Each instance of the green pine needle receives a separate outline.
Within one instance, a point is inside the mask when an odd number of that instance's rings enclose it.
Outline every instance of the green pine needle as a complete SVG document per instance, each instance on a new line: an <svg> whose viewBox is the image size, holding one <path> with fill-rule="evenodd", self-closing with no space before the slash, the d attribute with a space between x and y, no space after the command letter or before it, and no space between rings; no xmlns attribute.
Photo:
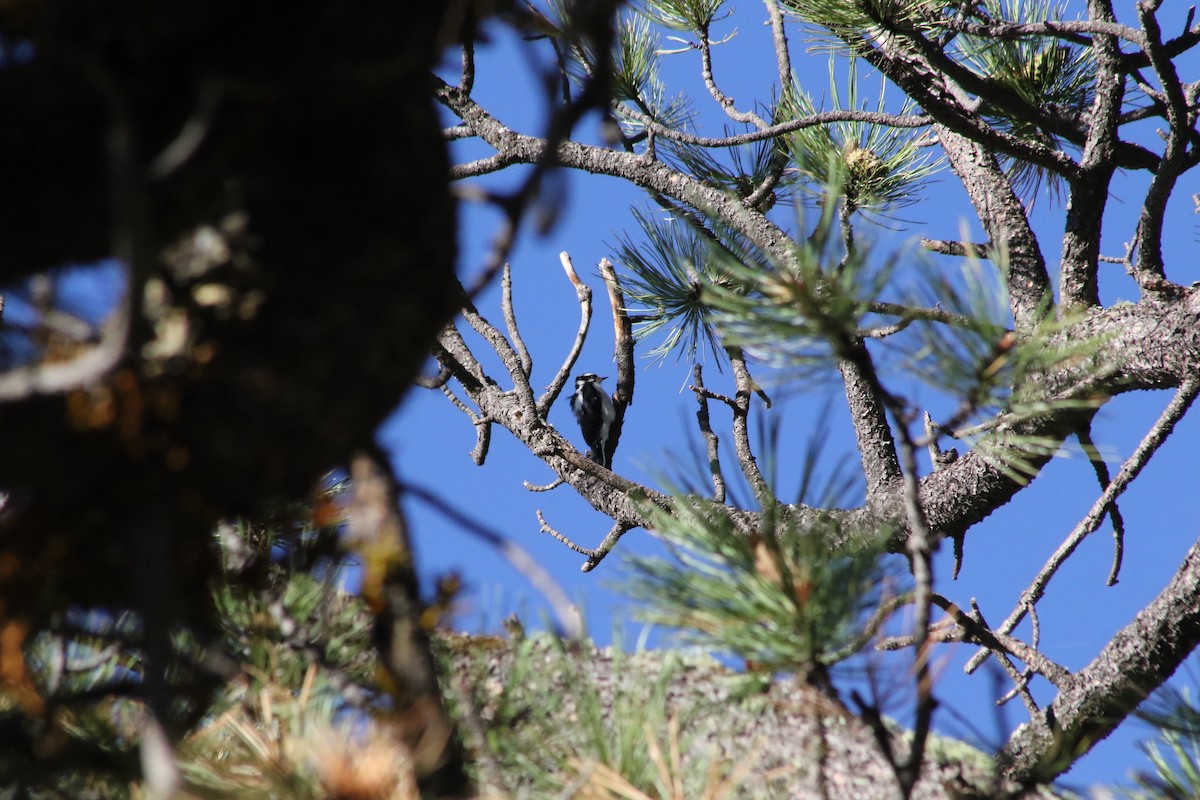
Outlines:
<svg viewBox="0 0 1200 800"><path fill-rule="evenodd" d="M832 543L845 541L849 534L829 522L803 528L781 514L754 536L737 530L723 507L702 499L679 497L672 515L651 508L652 529L668 548L669 558L632 557L627 561L631 576L622 586L623 591L641 602L638 616L645 621L678 629L686 640L738 656L767 671L802 672L829 665L850 650L862 633L866 613L878 605L885 576L881 558L887 535L864 536L870 546L833 548Z"/></svg>

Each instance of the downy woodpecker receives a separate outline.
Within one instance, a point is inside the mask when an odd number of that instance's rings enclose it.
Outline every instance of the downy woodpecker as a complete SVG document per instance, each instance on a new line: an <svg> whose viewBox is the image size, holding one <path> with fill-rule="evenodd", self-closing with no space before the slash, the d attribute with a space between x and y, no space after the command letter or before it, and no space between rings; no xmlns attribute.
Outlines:
<svg viewBox="0 0 1200 800"><path fill-rule="evenodd" d="M575 378L576 387L569 404L579 423L584 439L591 451L589 455L598 464L611 468L611 456L609 452L609 435L616 415L612 399L600 384L605 379L593 373L584 373Z"/></svg>

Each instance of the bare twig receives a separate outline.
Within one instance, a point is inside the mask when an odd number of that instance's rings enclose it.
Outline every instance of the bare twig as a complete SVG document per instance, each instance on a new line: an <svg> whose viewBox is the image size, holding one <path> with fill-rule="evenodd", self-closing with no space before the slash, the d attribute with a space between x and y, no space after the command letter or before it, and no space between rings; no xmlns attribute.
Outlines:
<svg viewBox="0 0 1200 800"><path fill-rule="evenodd" d="M583 555L590 556L592 551L579 545L556 529L547 522L542 514L541 510L537 510L536 514L539 524L540 531L551 536L570 549Z"/></svg>
<svg viewBox="0 0 1200 800"><path fill-rule="evenodd" d="M989 244L956 242L958 241L934 240L922 238L920 242L921 247L931 252L944 255L964 257L968 255L981 260L986 260L990 258L994 250Z"/></svg>
<svg viewBox="0 0 1200 800"><path fill-rule="evenodd" d="M986 625L973 602L973 614L965 614L951 601L935 593L932 597L932 602L950 613L951 617L928 628L929 642L945 642L968 641L982 644L994 654L1014 684L1013 690L1022 697L1031 715L1037 712L1038 708L1027 687L1028 676L1023 674L1012 662L1005 644ZM865 630L862 638L854 644L854 649L843 651L847 655L854 653L875 635L883 621L902 605L910 604L914 598L913 593L907 593L880 607ZM889 637L878 642L875 646L877 650L895 650L913 647L917 637L910 635Z"/></svg>
<svg viewBox="0 0 1200 800"><path fill-rule="evenodd" d="M499 171L511 165L514 161L510 155L502 153L498 153L468 163L451 165L449 177L451 181L462 180L468 178L481 176ZM495 263L501 263L504 259L500 259ZM507 232L504 236L511 236Z"/></svg>
<svg viewBox="0 0 1200 800"><path fill-rule="evenodd" d="M994 654L1013 656L1024 663L1037 674L1041 675L1058 688L1064 688L1069 682L1070 672L1064 667L1052 661L1035 648L1005 634L999 633L988 628L976 605L972 602L972 613L967 613L952 601L935 592L931 597L931 602L948 613L955 626L947 628L944 622L929 626L930 639L942 642L967 641L981 644ZM881 650L895 650L914 646L917 642L912 634L892 637L880 641L875 647ZM914 597L911 593L898 598L901 604L911 602ZM894 602L891 611L897 606Z"/></svg>
<svg viewBox="0 0 1200 800"><path fill-rule="evenodd" d="M476 72L474 42L468 34L464 39L461 49L461 60L462 66L458 88L468 95L473 91Z"/></svg>
<svg viewBox="0 0 1200 800"><path fill-rule="evenodd" d="M914 674L917 696L911 748L907 758L896 772L904 796L909 798L919 777L926 743L937 702L933 694L933 678L929 665L929 658L932 650L928 635L933 599L933 579L932 548L935 541L920 499L915 444L908 429L907 420L902 417L903 409L893 409L900 435L900 452L903 462L904 500L909 530L906 545L914 581L914 609L913 626L915 653Z"/></svg>
<svg viewBox="0 0 1200 800"><path fill-rule="evenodd" d="M953 554L953 563L952 580L957 580L963 563L965 533L959 532L952 536ZM952 453L957 453L957 451L952 449Z"/></svg>
<svg viewBox="0 0 1200 800"><path fill-rule="evenodd" d="M1015 693L1020 696L1031 719L1035 719L1039 708L1028 687L1028 681L1032 674L1031 669L1027 667L1025 671L1018 671L1007 652L995 650L1003 671L1009 676L1013 683L1013 688L1007 693L996 700L997 707L1004 705ZM975 619L984 629L988 630L996 641L1011 641L1004 637L998 636L992 631L986 622L975 598L971 598L971 618Z"/></svg>
<svg viewBox="0 0 1200 800"><path fill-rule="evenodd" d="M614 400L629 406L633 404L635 371L633 354L635 341L632 332L632 323L628 315L623 291L614 266L607 258L602 258L599 263L599 270L606 287L609 298L614 330L614 359L618 368L618 380Z"/></svg>
<svg viewBox="0 0 1200 800"><path fill-rule="evenodd" d="M523 481L523 487L527 490L536 493L550 491L566 482L561 476L550 483L543 485L533 484L528 481Z"/></svg>
<svg viewBox="0 0 1200 800"><path fill-rule="evenodd" d="M625 108L622 113L627 114L639 124L656 135L679 143L708 148L729 148L776 138L805 128L826 125L836 122L860 122L904 129L923 127L932 124L932 118L925 115L899 115L877 112L850 110L838 110L821 112L745 133L722 137L704 137L667 127L633 109Z"/></svg>
<svg viewBox="0 0 1200 800"><path fill-rule="evenodd" d="M498 201L498 205L505 211L505 218L494 236L482 269L466 293L467 300L474 300L490 283L502 266L506 262L515 242L522 210L517 209L513 203Z"/></svg>
<svg viewBox="0 0 1200 800"><path fill-rule="evenodd" d="M115 366L124 354L130 331L131 316L130 297L132 289L128 282L132 277L125 268L127 285L123 299L102 326L99 342L83 350L81 354L65 362L47 363L38 362L0 373L0 401L14 401L37 395L55 394L86 386L101 379Z"/></svg>
<svg viewBox="0 0 1200 800"><path fill-rule="evenodd" d="M937 470L941 465L941 457L942 455L937 433L937 428L928 410L923 413L923 420L926 443L930 459L931 468Z"/></svg>
<svg viewBox="0 0 1200 800"><path fill-rule="evenodd" d="M630 523L617 520L598 546L593 550L586 563L581 566L581 571L588 572L594 569L615 546L622 536L635 526Z"/></svg>
<svg viewBox="0 0 1200 800"><path fill-rule="evenodd" d="M508 334L518 355L523 373L527 378L531 375L532 367L532 359L528 349L519 331L513 306L511 266L507 262L503 268L501 284L502 290L501 300L502 310Z"/></svg>
<svg viewBox="0 0 1200 800"><path fill-rule="evenodd" d="M423 388L432 389L440 389L446 385L452 375L449 369L443 365L439 365L439 369L436 375L431 376L419 375L414 379L414 384Z"/></svg>
<svg viewBox="0 0 1200 800"><path fill-rule="evenodd" d="M564 250L560 254L560 261L568 279L575 289L581 312L580 323L575 339L563 363L545 391L537 400L537 410L540 417L544 419L548 413L551 406L566 384L584 345L592 316L592 290L579 277L575 270L569 254Z"/></svg>
<svg viewBox="0 0 1200 800"><path fill-rule="evenodd" d="M1138 476L1149 460L1169 435L1200 392L1200 378L1193 377L1182 385L1132 455L1126 460L1121 469L1083 519L1050 557L1029 586L1022 594L1020 604L997 630L1005 634L1011 632L1042 597L1050 580L1083 539L1096 530L1105 515L1106 510L1134 479ZM987 656L987 650L981 650L972 657L964 669L969 673L973 672Z"/></svg>
<svg viewBox="0 0 1200 800"><path fill-rule="evenodd" d="M792 71L787 34L782 10L777 0L764 0L771 26L773 45L776 57L779 84L781 92L793 82ZM787 155L782 148L776 148L772 151L769 170L757 187L745 199L746 206L757 209L771 194L782 178L789 162Z"/></svg>
<svg viewBox="0 0 1200 800"><path fill-rule="evenodd" d="M979 330L986 326L980 321L967 316L944 310L940 308L926 308L910 306L888 302L873 302L868 305L869 312L883 315L898 316L905 320L938 322L953 326L974 330Z"/></svg>
<svg viewBox="0 0 1200 800"><path fill-rule="evenodd" d="M483 466L490 448L491 432L491 420L485 418L481 418L475 422L475 426L477 434L476 444L470 455L473 462L478 466Z"/></svg>
<svg viewBox="0 0 1200 800"><path fill-rule="evenodd" d="M706 447L706 454L713 485L713 492L712 499L718 503L724 503L726 494L726 488L719 458L719 439L711 428L708 406L708 395L704 390L702 371L702 365L696 364L694 368L694 385L690 388L696 394L698 405L696 416L699 429L705 441Z"/></svg>
<svg viewBox="0 0 1200 800"><path fill-rule="evenodd" d="M536 400L528 380L528 373L524 371L522 359L503 333L482 316L470 301L465 301L461 311L463 317L467 322L480 336L484 338L500 358L513 382L513 389L523 408L533 414L536 409Z"/></svg>
<svg viewBox="0 0 1200 800"><path fill-rule="evenodd" d="M620 521L615 521L613 527L596 548L590 549L577 544L568 537L550 526L539 509L537 516L541 531L548 534L569 548L587 557L587 561L581 566L581 571L588 572L594 569L608 554L623 535L636 525Z"/></svg>
<svg viewBox="0 0 1200 800"><path fill-rule="evenodd" d="M1113 527L1114 549L1113 562L1105 585L1112 586L1117 583L1123 560L1124 544L1124 522L1118 505L1115 500L1104 509ZM1111 477L1107 466L1092 438L1089 423L1088 427L1081 428L1077 433L1082 449L1092 465L1102 490L1110 484Z"/></svg>
<svg viewBox="0 0 1200 800"><path fill-rule="evenodd" d="M578 608L571 602L562 588L546 570L524 549L504 535L468 516L433 492L411 483L403 483L400 487L403 492L419 499L432 509L495 549L543 596L550 605L563 631L568 638L577 639L584 635L583 621Z"/></svg>
<svg viewBox="0 0 1200 800"><path fill-rule="evenodd" d="M204 142L217 111L223 92L218 82L214 80L206 80L201 84L194 110L175 137L149 165L148 172L152 178L160 180L171 176L191 158Z"/></svg>
<svg viewBox="0 0 1200 800"><path fill-rule="evenodd" d="M777 65L777 78L779 82L780 90L792 83L793 78L788 41L782 10L777 0L764 0L771 28L773 44Z"/></svg>
<svg viewBox="0 0 1200 800"><path fill-rule="evenodd" d="M736 109L734 99L724 94L716 84L712 67L711 49L712 44L707 26L698 32L700 40L699 45L702 62L701 77L711 96L728 116L734 121L745 124L751 124L760 130L770 127L764 120L752 111L740 111Z"/></svg>
<svg viewBox="0 0 1200 800"><path fill-rule="evenodd" d="M859 338L882 339L900 333L913 323L913 318L904 318L898 322L890 325L879 326L867 328L861 328L857 330L856 334Z"/></svg>
<svg viewBox="0 0 1200 800"><path fill-rule="evenodd" d="M691 389L706 398L715 400L725 404L736 410L736 401L727 395L717 393L703 386L696 386Z"/></svg>
<svg viewBox="0 0 1200 800"><path fill-rule="evenodd" d="M476 444L470 455L472 462L481 467L485 462L490 447L491 429L491 420L484 415L476 413L450 389L449 384L442 384L441 390L451 403L469 418L476 430L477 439Z"/></svg>

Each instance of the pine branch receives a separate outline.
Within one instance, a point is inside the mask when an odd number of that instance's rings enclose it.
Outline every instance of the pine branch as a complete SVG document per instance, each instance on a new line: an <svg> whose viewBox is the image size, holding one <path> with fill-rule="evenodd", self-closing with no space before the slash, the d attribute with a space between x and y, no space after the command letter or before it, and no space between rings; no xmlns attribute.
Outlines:
<svg viewBox="0 0 1200 800"><path fill-rule="evenodd" d="M1180 568L1155 599L1139 612L1133 621L1120 630L1088 665L1076 673L1070 684L1040 716L1036 724L1021 726L1009 740L998 757L1007 778L1023 782L1047 782L1056 778L1125 719L1155 689L1164 683L1200 643L1200 541L1188 551Z"/></svg>

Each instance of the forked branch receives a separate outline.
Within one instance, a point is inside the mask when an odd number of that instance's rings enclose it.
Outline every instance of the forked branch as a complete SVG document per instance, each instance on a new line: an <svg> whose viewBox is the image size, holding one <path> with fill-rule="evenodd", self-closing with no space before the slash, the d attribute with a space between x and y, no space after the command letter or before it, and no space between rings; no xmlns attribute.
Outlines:
<svg viewBox="0 0 1200 800"><path fill-rule="evenodd" d="M1029 586L1022 594L1020 604L998 629L1000 633L1009 634L1024 618L1029 611L1043 596L1050 581L1074 550L1084 539L1098 528L1108 509L1139 474L1173 430L1175 425L1186 412L1200 391L1200 378L1192 377L1182 385L1145 437L1083 519L1050 557ZM981 649L968 663L965 668L968 673L976 670L989 653Z"/></svg>

